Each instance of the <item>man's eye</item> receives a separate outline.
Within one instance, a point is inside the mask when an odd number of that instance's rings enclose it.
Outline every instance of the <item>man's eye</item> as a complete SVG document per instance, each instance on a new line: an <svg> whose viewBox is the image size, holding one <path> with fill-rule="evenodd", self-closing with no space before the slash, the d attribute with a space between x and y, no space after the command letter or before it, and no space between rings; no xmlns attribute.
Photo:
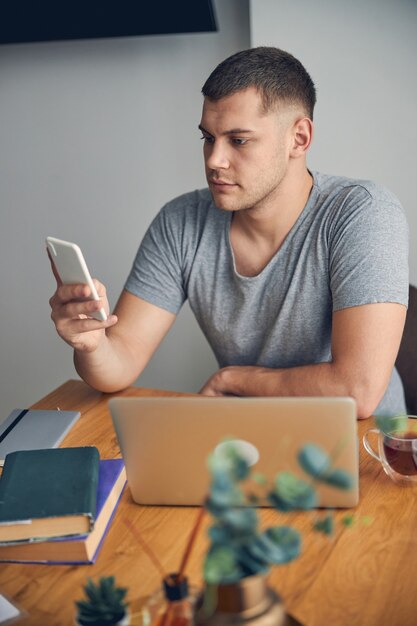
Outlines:
<svg viewBox="0 0 417 626"><path fill-rule="evenodd" d="M214 143L214 138L210 136L208 136L203 135L200 139L205 141L205 142L210 144Z"/></svg>
<svg viewBox="0 0 417 626"><path fill-rule="evenodd" d="M232 138L232 142L237 145L245 145L248 141L248 139L242 138Z"/></svg>

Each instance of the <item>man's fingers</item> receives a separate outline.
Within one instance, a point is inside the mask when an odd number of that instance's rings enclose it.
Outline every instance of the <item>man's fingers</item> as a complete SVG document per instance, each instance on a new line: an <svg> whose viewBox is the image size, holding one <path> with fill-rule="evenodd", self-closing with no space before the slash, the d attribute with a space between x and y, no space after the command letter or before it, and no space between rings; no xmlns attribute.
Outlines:
<svg viewBox="0 0 417 626"><path fill-rule="evenodd" d="M91 291L88 285L67 285L61 284L57 289L56 294L57 300L62 304L68 303L72 301L77 302L87 302L91 297Z"/></svg>
<svg viewBox="0 0 417 626"><path fill-rule="evenodd" d="M106 289L105 285L95 278L94 277L93 282L96 288L98 294L101 298L106 297L107 292Z"/></svg>
<svg viewBox="0 0 417 626"><path fill-rule="evenodd" d="M111 314L106 321L96 320L95 318L87 317L71 319L63 318L56 321L56 328L60 336L64 337L67 341L71 341L71 338L77 337L78 335L98 330L104 330L116 324L118 320L117 316Z"/></svg>
<svg viewBox="0 0 417 626"><path fill-rule="evenodd" d="M85 333L97 330L105 329L117 323L117 317L113 315L108 317L106 321L97 320L94 318L88 317L77 319L70 320L66 320L67 326L71 325L72 333L74 334Z"/></svg>
<svg viewBox="0 0 417 626"><path fill-rule="evenodd" d="M61 318L70 320L85 317L92 317L93 313L98 311L104 306L102 300L86 300L82 298L79 300L71 299L67 301L56 294L51 298L50 303L52 310L52 319L61 319Z"/></svg>

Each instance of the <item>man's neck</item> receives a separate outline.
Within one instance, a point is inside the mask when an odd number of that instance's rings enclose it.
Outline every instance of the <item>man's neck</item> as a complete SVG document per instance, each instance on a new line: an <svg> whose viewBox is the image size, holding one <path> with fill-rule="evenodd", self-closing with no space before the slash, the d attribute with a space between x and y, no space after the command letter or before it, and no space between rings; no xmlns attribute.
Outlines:
<svg viewBox="0 0 417 626"><path fill-rule="evenodd" d="M234 212L231 229L231 243L235 258L236 269L241 275L251 276L258 275L279 249L305 207L312 189L313 180L311 175L306 168L297 181L286 179L274 199L260 207Z"/></svg>
<svg viewBox="0 0 417 626"><path fill-rule="evenodd" d="M306 167L300 176L295 177L289 176L282 182L276 194L261 206L234 212L233 221L249 238L257 239L261 238L270 243L279 240L283 241L302 212L308 200L313 184L313 179Z"/></svg>

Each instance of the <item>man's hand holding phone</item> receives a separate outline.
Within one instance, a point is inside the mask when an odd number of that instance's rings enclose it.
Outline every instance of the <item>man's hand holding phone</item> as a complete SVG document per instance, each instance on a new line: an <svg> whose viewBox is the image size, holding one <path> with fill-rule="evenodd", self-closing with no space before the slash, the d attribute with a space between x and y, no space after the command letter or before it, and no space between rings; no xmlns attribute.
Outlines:
<svg viewBox="0 0 417 626"><path fill-rule="evenodd" d="M109 314L109 306L105 286L97 280L92 280L80 249L76 244L47 237L47 250L53 272L57 282L57 288L49 302L52 310L51 315L59 335L75 350L85 352L94 352L105 338L105 330L117 323L117 317Z"/></svg>

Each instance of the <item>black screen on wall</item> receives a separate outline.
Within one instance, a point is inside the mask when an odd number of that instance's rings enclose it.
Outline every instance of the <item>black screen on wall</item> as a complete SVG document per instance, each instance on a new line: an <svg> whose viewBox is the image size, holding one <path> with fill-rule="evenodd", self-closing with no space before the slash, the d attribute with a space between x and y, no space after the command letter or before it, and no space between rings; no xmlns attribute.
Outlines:
<svg viewBox="0 0 417 626"><path fill-rule="evenodd" d="M97 38L208 32L218 30L211 0L134 0L1 0L0 5L0 44Z"/></svg>

